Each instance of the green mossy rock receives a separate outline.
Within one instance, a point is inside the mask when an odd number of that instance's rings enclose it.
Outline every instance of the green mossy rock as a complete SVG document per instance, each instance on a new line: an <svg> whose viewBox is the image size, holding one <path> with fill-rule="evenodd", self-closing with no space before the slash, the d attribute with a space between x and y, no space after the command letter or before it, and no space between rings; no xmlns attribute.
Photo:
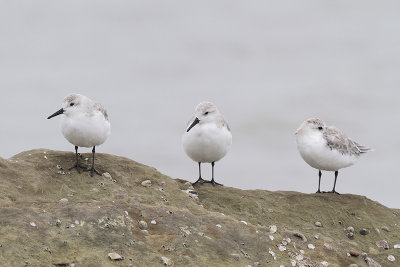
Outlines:
<svg viewBox="0 0 400 267"><path fill-rule="evenodd" d="M126 158L104 154L97 154L96 168L111 175L90 177L88 171L78 175L77 170L66 171L74 162L74 154L70 152L60 152L40 149L24 152L9 159L0 159L0 265L5 266L99 266L160 266L164 265L177 266L292 266L290 261L296 261L296 266L323 266L321 262L326 261L331 266L347 266L354 262L360 266L368 266L362 258L347 255L351 250L359 253L363 252L383 266L400 266L400 249L394 249L392 245L400 243L400 211L388 208L365 197L355 195L305 194L294 192L255 190L243 190L204 184L188 190L186 181L168 177L149 167ZM349 225L355 228L354 240L348 239L346 229ZM390 249L379 248L375 243L380 240L387 240ZM81 156L82 163L89 164L90 153ZM114 252L123 257L113 261L108 255ZM370 232L364 237L358 233L363 227ZM270 233L270 225L277 225L276 233ZM144 180L151 180L151 186L141 186ZM397 261L390 262L387 255L393 255ZM316 221L321 222L322 227L315 226ZM391 232L380 230L386 226ZM301 233L307 242L299 238Z"/></svg>

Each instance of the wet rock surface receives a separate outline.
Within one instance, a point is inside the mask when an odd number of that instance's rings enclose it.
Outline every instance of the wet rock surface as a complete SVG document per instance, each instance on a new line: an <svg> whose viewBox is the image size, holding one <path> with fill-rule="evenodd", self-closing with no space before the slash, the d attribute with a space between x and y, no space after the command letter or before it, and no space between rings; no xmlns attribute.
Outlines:
<svg viewBox="0 0 400 267"><path fill-rule="evenodd" d="M73 165L75 158L74 153L45 150L34 150L19 154L8 160L0 159L0 262L5 266L199 266L348 266L398 266L400 251L396 246L400 241L400 211L387 208L364 197L355 195L305 194L294 192L273 192L262 190L243 190L227 187L214 187L209 184L197 185L193 188L190 183L184 180L170 178L149 167L125 158L99 153L96 158L96 165L99 171L106 175L90 177L89 173L77 174L74 170L59 172ZM387 240L388 249L376 245L376 241ZM368 235L362 236L359 231L364 228L371 230ZM358 257L350 255L350 251L361 253ZM346 237L347 233L353 233L353 241ZM82 156L90 158L90 153ZM45 151L47 159L42 158ZM381 229L380 233L372 229Z"/></svg>

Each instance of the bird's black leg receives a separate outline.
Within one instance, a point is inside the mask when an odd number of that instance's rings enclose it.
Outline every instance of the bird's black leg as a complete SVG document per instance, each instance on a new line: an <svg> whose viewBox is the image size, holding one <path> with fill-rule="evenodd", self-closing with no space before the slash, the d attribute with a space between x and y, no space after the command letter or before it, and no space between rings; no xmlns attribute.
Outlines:
<svg viewBox="0 0 400 267"><path fill-rule="evenodd" d="M95 169L95 145L92 150L92 155L93 153L92 160L92 166L91 168L86 170L86 171L90 171L90 174L92 178L94 174L95 173L101 176L102 174Z"/></svg>
<svg viewBox="0 0 400 267"><path fill-rule="evenodd" d="M334 186L332 191L329 191L329 193L335 193L339 195L340 195L336 190L335 192L336 180L337 182L338 171L335 171L335 175Z"/></svg>
<svg viewBox="0 0 400 267"><path fill-rule="evenodd" d="M319 172L319 182L318 191L315 193L321 193L320 189L320 185L322 173L320 169Z"/></svg>
<svg viewBox="0 0 400 267"><path fill-rule="evenodd" d="M191 185L194 185L198 183L201 184L202 184L206 181L203 179L202 180L201 173L201 162L198 162L199 170L199 176L198 180L194 183Z"/></svg>
<svg viewBox="0 0 400 267"><path fill-rule="evenodd" d="M207 181L207 182L212 184L213 186L218 185L223 186L222 184L215 182L214 177L214 168L215 162L213 162L211 163L212 167L212 179L211 181Z"/></svg>
<svg viewBox="0 0 400 267"><path fill-rule="evenodd" d="M76 168L78 173L81 173L81 167L79 163L79 157L78 150L78 146L75 146L76 157L76 161L75 165L68 169L68 170L72 170L72 169Z"/></svg>

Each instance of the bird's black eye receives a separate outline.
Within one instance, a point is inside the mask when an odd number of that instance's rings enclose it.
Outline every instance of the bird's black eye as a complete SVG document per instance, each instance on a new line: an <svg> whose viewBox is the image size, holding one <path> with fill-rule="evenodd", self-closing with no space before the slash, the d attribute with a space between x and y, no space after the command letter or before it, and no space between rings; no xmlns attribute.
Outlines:
<svg viewBox="0 0 400 267"><path fill-rule="evenodd" d="M320 126L319 125L318 129L321 130L324 128Z"/></svg>
<svg viewBox="0 0 400 267"><path fill-rule="evenodd" d="M70 103L70 106L74 106L74 103Z"/></svg>
<svg viewBox="0 0 400 267"><path fill-rule="evenodd" d="M208 115L210 113L208 111L204 113L204 115Z"/></svg>

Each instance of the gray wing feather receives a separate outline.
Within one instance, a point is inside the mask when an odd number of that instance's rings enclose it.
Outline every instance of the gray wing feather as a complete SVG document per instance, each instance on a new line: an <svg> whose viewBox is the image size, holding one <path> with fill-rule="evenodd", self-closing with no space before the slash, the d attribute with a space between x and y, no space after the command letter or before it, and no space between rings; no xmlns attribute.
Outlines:
<svg viewBox="0 0 400 267"><path fill-rule="evenodd" d="M96 109L102 113L107 121L108 121L108 114L106 110L101 104L97 103L94 104L96 105L94 105Z"/></svg>
<svg viewBox="0 0 400 267"><path fill-rule="evenodd" d="M334 127L325 127L323 133L323 135L327 142L328 147L332 150L334 149L338 151L342 154L356 155L358 156L371 150L371 149L361 145L349 138L343 133L338 129Z"/></svg>

